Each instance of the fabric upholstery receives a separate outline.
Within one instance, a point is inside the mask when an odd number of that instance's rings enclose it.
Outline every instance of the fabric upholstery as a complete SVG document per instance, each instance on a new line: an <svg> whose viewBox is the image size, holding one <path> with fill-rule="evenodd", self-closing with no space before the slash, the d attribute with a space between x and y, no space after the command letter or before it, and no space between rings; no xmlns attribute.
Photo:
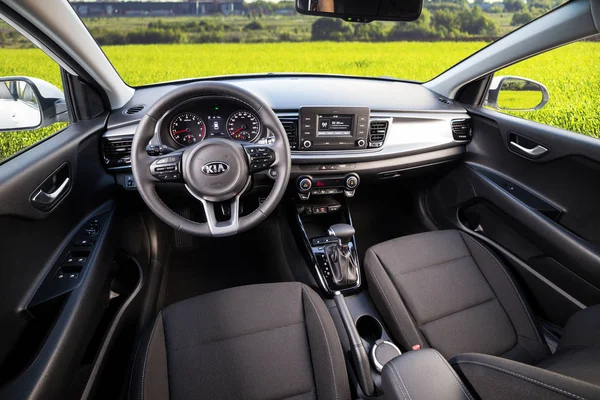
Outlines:
<svg viewBox="0 0 600 400"><path fill-rule="evenodd" d="M480 354L463 354L453 359L452 364L471 391L483 400L527 399L532 400L563 400L567 399L584 400L600 399L600 387L592 384L537 367L497 357Z"/></svg>
<svg viewBox="0 0 600 400"><path fill-rule="evenodd" d="M281 283L234 288L201 296L171 305L160 313L154 325L153 332L146 337L139 348L148 348L147 355L137 357L132 377L131 399L161 399L180 400L203 399L346 399L350 397L348 380L341 345L328 310L316 293L306 286L296 283ZM144 380L144 370L151 371L156 382L148 382L149 372Z"/></svg>
<svg viewBox="0 0 600 400"><path fill-rule="evenodd" d="M406 350L416 344L436 349L448 359L465 352L474 352L500 356L533 364L549 356L549 350L538 331L527 305L509 272L493 253L469 236L458 231L436 231L403 237L376 245L367 251L365 259L365 269L370 292L376 305L384 318L395 340Z"/></svg>
<svg viewBox="0 0 600 400"><path fill-rule="evenodd" d="M595 384L600 386L600 305L596 305L585 309L577 313L571 317L566 326L558 347L557 352L545 360L538 364L538 367Z"/></svg>

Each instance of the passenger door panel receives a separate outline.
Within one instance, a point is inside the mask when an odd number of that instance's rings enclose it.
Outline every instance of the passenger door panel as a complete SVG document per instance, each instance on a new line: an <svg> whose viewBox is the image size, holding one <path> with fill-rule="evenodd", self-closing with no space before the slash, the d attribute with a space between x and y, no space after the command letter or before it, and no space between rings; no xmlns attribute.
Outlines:
<svg viewBox="0 0 600 400"><path fill-rule="evenodd" d="M430 213L439 225L457 227L483 237L508 257L515 256L523 265L517 266L530 289L535 286L536 300L548 320L561 325L579 307L600 303L600 213L596 207L600 202L600 162L600 144L598 140L478 107L468 109L474 121L474 139L467 149L464 163L437 184L427 196L427 205ZM514 146L515 142L525 149L544 148L534 156ZM550 295L540 292L540 282L552 289Z"/></svg>

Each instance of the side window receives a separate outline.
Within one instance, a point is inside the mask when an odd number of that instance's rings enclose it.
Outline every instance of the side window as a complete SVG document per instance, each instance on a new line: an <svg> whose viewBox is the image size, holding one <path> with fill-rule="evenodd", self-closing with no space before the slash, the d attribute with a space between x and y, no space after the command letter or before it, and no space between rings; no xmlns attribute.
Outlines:
<svg viewBox="0 0 600 400"><path fill-rule="evenodd" d="M65 128L69 122L69 115L63 93L59 65L7 24L0 20L0 162Z"/></svg>
<svg viewBox="0 0 600 400"><path fill-rule="evenodd" d="M600 34L591 38L554 49L515 64L499 71L495 74L484 105L514 116L597 138L600 138L600 116L598 104L600 100Z"/></svg>

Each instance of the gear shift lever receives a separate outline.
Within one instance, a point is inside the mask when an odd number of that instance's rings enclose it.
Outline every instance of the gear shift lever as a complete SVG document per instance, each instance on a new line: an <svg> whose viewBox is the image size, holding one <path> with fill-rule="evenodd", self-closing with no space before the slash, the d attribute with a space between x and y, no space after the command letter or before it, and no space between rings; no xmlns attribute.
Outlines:
<svg viewBox="0 0 600 400"><path fill-rule="evenodd" d="M345 224L337 224L330 227L328 231L329 235L333 236L339 239L338 243L326 246L325 253L330 264L334 283L339 287L351 286L357 283L359 274L358 263L354 256L351 247L351 242L352 238L355 233L355 229L351 225Z"/></svg>

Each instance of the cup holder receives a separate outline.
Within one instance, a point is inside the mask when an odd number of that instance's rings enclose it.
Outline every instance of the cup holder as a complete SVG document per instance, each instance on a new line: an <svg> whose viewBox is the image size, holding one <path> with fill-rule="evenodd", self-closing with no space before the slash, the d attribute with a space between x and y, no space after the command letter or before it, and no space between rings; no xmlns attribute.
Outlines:
<svg viewBox="0 0 600 400"><path fill-rule="evenodd" d="M371 316L367 315L362 315L356 322L356 328L361 338L368 342L372 344L378 340L382 338L383 333L383 329L381 324L378 320Z"/></svg>

